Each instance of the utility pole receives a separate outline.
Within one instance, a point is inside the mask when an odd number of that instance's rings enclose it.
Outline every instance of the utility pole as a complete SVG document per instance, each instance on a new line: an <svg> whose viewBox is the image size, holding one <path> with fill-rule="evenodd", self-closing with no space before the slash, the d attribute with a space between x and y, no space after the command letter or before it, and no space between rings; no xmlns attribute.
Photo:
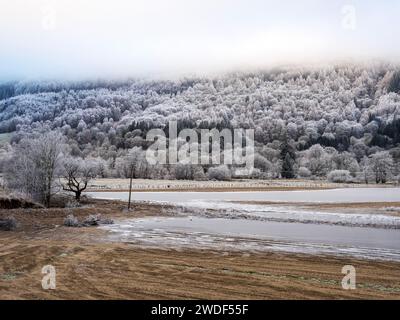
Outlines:
<svg viewBox="0 0 400 320"><path fill-rule="evenodd" d="M128 207L128 211L130 211L131 207L131 198L132 188L133 172L134 166L135 165L131 164L130 177L130 181L129 194Z"/></svg>

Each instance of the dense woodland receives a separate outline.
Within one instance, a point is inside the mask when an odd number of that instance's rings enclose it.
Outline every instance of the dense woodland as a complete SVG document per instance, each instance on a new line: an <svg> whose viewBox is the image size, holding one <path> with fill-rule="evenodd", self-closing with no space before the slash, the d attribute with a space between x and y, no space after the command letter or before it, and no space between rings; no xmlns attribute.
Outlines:
<svg viewBox="0 0 400 320"><path fill-rule="evenodd" d="M209 128L253 128L255 132L255 169L251 178L328 178L333 181L378 182L398 181L400 174L400 70L396 65L381 63L372 64L306 68L289 67L257 72L225 74L217 77L189 77L176 80L161 80L133 79L122 81L90 81L82 82L40 81L11 82L0 85L0 134L12 133L9 143L2 143L0 153L0 170L12 172L6 167L13 163L23 143L43 133L57 132L68 156L83 159L97 168L96 175L104 177L127 177L132 173L137 178L186 179L231 179L232 168L195 165L176 165L150 166L145 159L145 151L149 145L145 134L152 128L161 128L168 132L168 121L177 120L179 129L186 128L202 129Z"/></svg>

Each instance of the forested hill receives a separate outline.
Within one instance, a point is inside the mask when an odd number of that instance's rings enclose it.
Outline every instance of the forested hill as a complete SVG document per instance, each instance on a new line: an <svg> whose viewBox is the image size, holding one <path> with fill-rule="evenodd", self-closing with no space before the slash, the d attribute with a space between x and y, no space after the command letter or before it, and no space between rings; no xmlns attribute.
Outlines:
<svg viewBox="0 0 400 320"><path fill-rule="evenodd" d="M80 152L106 158L107 150L122 151L135 147L145 147L145 133L152 128L164 128L169 120L178 120L179 127L202 128L254 128L259 157L272 162L274 149L279 155L282 141L289 141L297 153L304 152L316 144L327 152L333 152L328 148L334 148L338 153L347 152L359 163L362 158L383 150L390 150L398 147L400 140L400 73L397 66L385 64L347 65L319 68L286 68L262 72L226 74L218 77L186 78L174 81L157 80L102 81L86 82L14 82L0 86L0 133L16 132L12 142L17 142L26 133L32 130L60 130Z"/></svg>

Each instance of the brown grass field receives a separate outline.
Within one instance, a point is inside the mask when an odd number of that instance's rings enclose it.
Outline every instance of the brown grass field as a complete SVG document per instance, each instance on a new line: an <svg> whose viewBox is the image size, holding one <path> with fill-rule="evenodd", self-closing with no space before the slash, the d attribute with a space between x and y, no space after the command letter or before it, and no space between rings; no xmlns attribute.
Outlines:
<svg viewBox="0 0 400 320"><path fill-rule="evenodd" d="M80 219L91 213L101 213L103 217L122 218L165 214L159 206L135 205L135 212L125 212L123 203L91 200L86 208L68 209L28 209L0 210L0 218L12 215L19 221L19 227L16 231L0 232L0 299L7 299L400 299L400 263L275 253L224 252L220 251L156 249L142 248L128 244L106 242L105 231L95 227L87 228L69 228L62 226L63 218L71 212ZM357 270L357 289L348 291L341 289L341 267L347 264L353 264ZM42 267L49 264L55 266L57 274L57 288L53 290L45 290L41 288Z"/></svg>

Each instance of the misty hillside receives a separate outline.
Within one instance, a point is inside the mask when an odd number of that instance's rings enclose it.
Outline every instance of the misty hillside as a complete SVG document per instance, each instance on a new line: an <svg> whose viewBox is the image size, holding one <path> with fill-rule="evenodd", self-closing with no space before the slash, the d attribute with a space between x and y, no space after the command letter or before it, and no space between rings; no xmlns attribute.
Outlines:
<svg viewBox="0 0 400 320"><path fill-rule="evenodd" d="M0 133L14 133L11 142L16 143L23 137L33 131L59 130L66 136L75 153L84 156L97 157L109 162L108 166L115 167L115 159L126 154L128 149L135 147L146 149L145 135L148 130L154 128L165 128L168 121L177 119L179 128L254 128L257 154L256 165L262 174L269 172L269 176L277 176L282 167L282 144L289 144L294 150L292 156L295 170L301 168L316 176L325 175L332 169L351 168L355 176L360 170L362 159L385 150L390 151L395 161L400 155L398 149L400 141L400 73L396 67L383 64L368 65L349 65L321 68L287 68L261 72L228 74L218 77L186 78L174 81L129 80L116 82L108 81L80 82L19 82L3 84L0 88ZM330 156L329 168L314 167L307 159L318 156L324 162ZM338 155L341 160L331 160Z"/></svg>

